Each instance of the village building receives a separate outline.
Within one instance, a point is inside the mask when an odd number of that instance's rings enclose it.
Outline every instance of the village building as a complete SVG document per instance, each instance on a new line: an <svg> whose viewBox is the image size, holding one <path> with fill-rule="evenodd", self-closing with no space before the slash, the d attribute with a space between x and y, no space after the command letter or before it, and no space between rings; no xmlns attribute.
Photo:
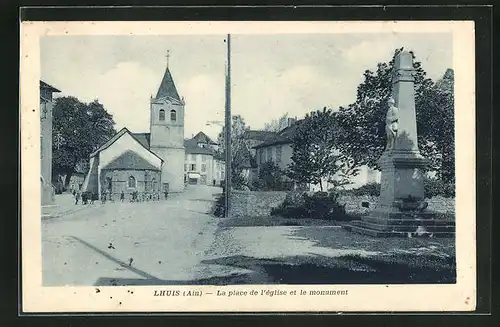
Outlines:
<svg viewBox="0 0 500 327"><path fill-rule="evenodd" d="M286 127L277 133L271 132L273 135L267 137L265 141L253 147L256 152L256 159L258 170L266 161L271 161L277 164L279 168L286 169L292 162L291 158L293 153L292 145L293 141L293 136L297 128L301 122L293 118L289 118L287 127Z"/></svg>
<svg viewBox="0 0 500 327"><path fill-rule="evenodd" d="M224 159L220 153L218 152L219 148L218 144L212 140L203 132L200 132L192 138L184 141L185 151L186 151L184 169L185 175L185 180L186 184L219 186L224 179L225 163Z"/></svg>
<svg viewBox="0 0 500 327"><path fill-rule="evenodd" d="M40 173L41 187L41 202L42 206L51 205L54 203L55 188L52 184L52 125L53 93L60 92L58 89L40 80L39 90L40 89L40 149L41 169Z"/></svg>
<svg viewBox="0 0 500 327"><path fill-rule="evenodd" d="M266 139L262 142L257 143L254 147L257 166L257 173L266 161L273 161L280 169L285 170L292 163L293 147L292 149L293 138L298 127L303 120L289 117L287 126L277 133L273 132L267 132L260 137ZM368 183L379 182L380 180L380 172L371 169L366 166L362 166L357 176L353 176L350 180L351 184L345 187L352 188L359 187ZM319 185L310 185L310 190L315 191L320 189ZM258 135L257 131L253 131L254 137Z"/></svg>
<svg viewBox="0 0 500 327"><path fill-rule="evenodd" d="M90 155L90 168L83 184L83 191L101 195L105 191L117 196L123 192L129 194L137 193L148 195L166 192L180 192L184 190L183 170L185 154L184 143L184 115L185 101L179 96L167 63L165 72L155 97L150 97L150 133L132 133L125 127Z"/></svg>

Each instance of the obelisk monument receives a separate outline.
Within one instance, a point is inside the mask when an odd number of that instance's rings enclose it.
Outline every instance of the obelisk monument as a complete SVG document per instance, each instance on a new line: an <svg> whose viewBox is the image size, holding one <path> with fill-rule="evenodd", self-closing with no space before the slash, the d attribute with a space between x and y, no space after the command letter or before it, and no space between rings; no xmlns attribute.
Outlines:
<svg viewBox="0 0 500 327"><path fill-rule="evenodd" d="M394 202L404 199L411 202L417 202L424 199L423 170L428 161L421 156L418 146L415 104L413 59L411 53L404 51L396 55L392 80L392 96L389 100L388 115L393 111L397 111L392 119L396 129L391 140L391 135L387 133L388 144L379 161L379 165L382 169L381 182L381 192L379 200L379 208L389 214L393 212ZM386 131L390 123L386 118Z"/></svg>
<svg viewBox="0 0 500 327"><path fill-rule="evenodd" d="M424 169L428 162L421 154L418 147L415 100L413 57L410 52L402 51L396 55L392 79L392 94L388 101L388 108L385 121L386 129L387 145L379 160L379 165L382 171L381 176L381 188L378 203L369 215L362 218L362 221L353 222L349 228L354 231L375 236L403 236L417 232L425 234L454 234L454 225L447 222L434 220L435 214L427 209L424 191Z"/></svg>

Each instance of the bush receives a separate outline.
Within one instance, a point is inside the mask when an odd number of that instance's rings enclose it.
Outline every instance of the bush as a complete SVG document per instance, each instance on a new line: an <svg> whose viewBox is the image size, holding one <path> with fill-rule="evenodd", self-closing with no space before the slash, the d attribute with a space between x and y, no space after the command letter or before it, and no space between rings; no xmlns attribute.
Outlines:
<svg viewBox="0 0 500 327"><path fill-rule="evenodd" d="M272 191L276 191L291 190L293 187L293 182L286 182L284 179L284 173L277 164L272 161L267 161L260 167L258 175L258 179L252 182L252 190Z"/></svg>
<svg viewBox="0 0 500 327"><path fill-rule="evenodd" d="M448 198L455 197L455 182L447 183L435 178L425 178L424 181L425 194L427 198L431 198L434 196L442 196Z"/></svg>
<svg viewBox="0 0 500 327"><path fill-rule="evenodd" d="M363 196L367 195L372 196L379 196L380 194L381 183L372 182L353 189L347 190L342 191L343 194L357 196Z"/></svg>
<svg viewBox="0 0 500 327"><path fill-rule="evenodd" d="M216 199L214 212L214 216L222 218L226 217L225 216L225 193L223 190L223 193Z"/></svg>
<svg viewBox="0 0 500 327"><path fill-rule="evenodd" d="M309 217L308 213L304 207L288 206L284 206L283 204L278 207L274 208L271 209L271 216L281 216L287 218L307 218Z"/></svg>
<svg viewBox="0 0 500 327"><path fill-rule="evenodd" d="M233 172L231 176L231 187L237 190L243 190L246 185L246 181L242 174L241 173Z"/></svg>
<svg viewBox="0 0 500 327"><path fill-rule="evenodd" d="M303 198L307 195L304 191L294 190L287 193L285 199L283 203L284 205L289 206L303 207L305 203L305 199Z"/></svg>
<svg viewBox="0 0 500 327"><path fill-rule="evenodd" d="M265 189L264 188L264 184L262 180L260 179L256 179L251 182L251 187L249 188L253 191L257 191Z"/></svg>
<svg viewBox="0 0 500 327"><path fill-rule="evenodd" d="M310 196L306 193L295 192L288 193L284 202L279 207L275 208L271 211L271 215L279 215L288 218L306 218L317 219L340 220L347 220L350 218L346 215L345 206L338 202L338 194L331 192L332 193L322 192L317 192Z"/></svg>

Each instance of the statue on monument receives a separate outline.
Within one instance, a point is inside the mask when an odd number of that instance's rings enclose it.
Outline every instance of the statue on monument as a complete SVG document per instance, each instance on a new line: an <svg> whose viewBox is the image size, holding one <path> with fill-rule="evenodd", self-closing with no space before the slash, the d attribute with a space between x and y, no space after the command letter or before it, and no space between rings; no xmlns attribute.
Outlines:
<svg viewBox="0 0 500 327"><path fill-rule="evenodd" d="M397 136L398 129L399 109L395 105L395 101L391 96L388 100L389 108L386 115L386 128L385 126L386 131L387 143L386 150L394 149Z"/></svg>

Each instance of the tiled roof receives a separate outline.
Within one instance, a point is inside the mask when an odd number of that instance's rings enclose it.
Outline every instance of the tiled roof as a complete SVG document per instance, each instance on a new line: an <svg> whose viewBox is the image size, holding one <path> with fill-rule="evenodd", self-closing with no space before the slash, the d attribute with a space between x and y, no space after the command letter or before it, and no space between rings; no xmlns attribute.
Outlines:
<svg viewBox="0 0 500 327"><path fill-rule="evenodd" d="M182 101L180 98L176 88L172 77L168 67L167 67L161 83L158 90L156 95L156 99L159 99L167 96L177 100Z"/></svg>
<svg viewBox="0 0 500 327"><path fill-rule="evenodd" d="M103 169L108 169L113 170L117 169L138 170L150 170L159 171L160 169L156 167L137 154L136 152L129 150L124 153L118 157L102 168Z"/></svg>
<svg viewBox="0 0 500 327"><path fill-rule="evenodd" d="M213 141L210 137L207 136L204 132L200 131L192 138L196 140L199 142L207 143L208 144L217 145L217 143Z"/></svg>
<svg viewBox="0 0 500 327"><path fill-rule="evenodd" d="M150 149L150 133L132 133L132 134L145 148Z"/></svg>
<svg viewBox="0 0 500 327"><path fill-rule="evenodd" d="M275 137L278 133L270 131L254 130L249 130L244 132L242 136L244 139L262 141L267 141Z"/></svg>
<svg viewBox="0 0 500 327"><path fill-rule="evenodd" d="M288 144L293 142L293 138L298 126L301 124L303 120L299 120L294 123L294 124L290 126L285 128L274 136L270 138L266 141L253 147L254 149L263 148L269 146L281 144Z"/></svg>
<svg viewBox="0 0 500 327"><path fill-rule="evenodd" d="M61 91L50 85L40 80L40 88L47 88L51 90L53 92L61 92Z"/></svg>
<svg viewBox="0 0 500 327"><path fill-rule="evenodd" d="M193 139L188 139L190 140L184 140L185 153L188 154L203 154L215 156L216 152L212 149L199 147L198 144L197 140Z"/></svg>

